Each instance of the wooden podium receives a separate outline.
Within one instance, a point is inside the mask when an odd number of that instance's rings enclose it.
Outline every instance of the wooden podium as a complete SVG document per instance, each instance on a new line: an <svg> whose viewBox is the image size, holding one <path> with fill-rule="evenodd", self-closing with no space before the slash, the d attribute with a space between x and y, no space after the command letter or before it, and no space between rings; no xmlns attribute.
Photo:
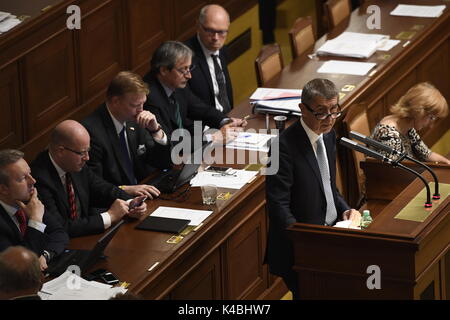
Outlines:
<svg viewBox="0 0 450 320"><path fill-rule="evenodd" d="M397 215L424 187L422 182L417 178L378 214L368 229L361 231L297 223L287 230L294 244L294 270L299 274L299 299L450 299L450 196L446 193L438 203L434 203L433 209L423 222L397 219ZM440 168L435 170L440 183L450 183L450 168ZM373 284L374 271L370 267L379 267L381 289L369 289L368 284ZM428 173L423 175L429 181L433 180Z"/></svg>

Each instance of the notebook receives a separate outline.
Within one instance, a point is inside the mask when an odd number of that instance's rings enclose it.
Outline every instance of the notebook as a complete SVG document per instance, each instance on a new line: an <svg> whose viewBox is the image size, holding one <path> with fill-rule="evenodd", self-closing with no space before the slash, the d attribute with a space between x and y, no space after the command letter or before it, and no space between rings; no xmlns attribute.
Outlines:
<svg viewBox="0 0 450 320"><path fill-rule="evenodd" d="M187 227L191 220L160 217L155 217L150 215L139 224L136 229L156 231L163 232L173 233L177 234L184 230Z"/></svg>
<svg viewBox="0 0 450 320"><path fill-rule="evenodd" d="M124 220L122 220L114 226L104 235L100 238L92 249L93 250L66 250L60 255L50 262L48 268L45 272L52 276L58 276L65 272L69 266L74 265L78 266L81 270L82 274L94 264L97 260L103 256L103 252L112 239L124 222Z"/></svg>

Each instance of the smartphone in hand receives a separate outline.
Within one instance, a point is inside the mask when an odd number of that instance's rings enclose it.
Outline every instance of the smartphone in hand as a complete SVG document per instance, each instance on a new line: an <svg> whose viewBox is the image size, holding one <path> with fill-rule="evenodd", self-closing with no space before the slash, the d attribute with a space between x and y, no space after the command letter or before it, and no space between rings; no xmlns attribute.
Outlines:
<svg viewBox="0 0 450 320"><path fill-rule="evenodd" d="M130 202L129 206L129 210L132 210L142 205L143 203L147 198L147 196L143 195L144 196L139 196L135 198Z"/></svg>

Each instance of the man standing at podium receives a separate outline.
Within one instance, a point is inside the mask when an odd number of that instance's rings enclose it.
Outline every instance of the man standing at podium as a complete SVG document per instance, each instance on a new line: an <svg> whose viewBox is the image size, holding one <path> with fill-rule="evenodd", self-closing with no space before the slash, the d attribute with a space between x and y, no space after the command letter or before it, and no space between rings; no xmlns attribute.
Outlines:
<svg viewBox="0 0 450 320"><path fill-rule="evenodd" d="M269 229L267 253L266 259L271 273L281 276L296 300L299 296L297 274L292 270L293 262L293 246L286 233L287 227L297 222L332 226L339 220L356 219L360 212L350 208L336 188L336 135L333 128L337 118L342 115L338 100L338 91L333 82L326 79L314 79L307 83L303 88L300 107L303 117L284 131L279 138L279 170L276 175L266 176L266 195L269 218Z"/></svg>

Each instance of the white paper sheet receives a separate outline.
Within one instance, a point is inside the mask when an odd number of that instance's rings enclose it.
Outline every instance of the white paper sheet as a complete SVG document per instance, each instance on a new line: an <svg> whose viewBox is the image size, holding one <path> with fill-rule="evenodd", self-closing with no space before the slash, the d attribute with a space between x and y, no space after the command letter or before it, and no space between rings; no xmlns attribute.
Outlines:
<svg viewBox="0 0 450 320"><path fill-rule="evenodd" d="M199 210L179 208L172 207L168 207L160 206L150 215L152 216L163 217L168 218L179 219L183 219L192 220L188 225L196 226L203 222L213 211L205 210Z"/></svg>
<svg viewBox="0 0 450 320"><path fill-rule="evenodd" d="M399 43L400 43L400 40L384 40L386 41L382 41L381 45L376 49L379 51L388 51L392 49L394 47Z"/></svg>
<svg viewBox="0 0 450 320"><path fill-rule="evenodd" d="M260 133L244 132L240 132L236 139L226 144L226 148L257 151L264 152L268 152L270 147L269 140L276 137L276 135L264 134Z"/></svg>
<svg viewBox="0 0 450 320"><path fill-rule="evenodd" d="M422 5L409 5L399 4L389 15L400 16L420 17L429 18L434 18L438 17L442 14L446 7L445 5L430 6Z"/></svg>
<svg viewBox="0 0 450 320"><path fill-rule="evenodd" d="M280 99L296 97L301 97L301 94L302 90L296 89L290 89L270 88L257 88L253 94L251 95L250 100L265 100Z"/></svg>
<svg viewBox="0 0 450 320"><path fill-rule="evenodd" d="M259 172L257 171L235 170L232 169L229 173L233 175L220 175L216 173L207 171L199 172L194 179L190 180L193 187L197 187L208 184L212 184L218 187L234 189L239 189L243 187L247 183Z"/></svg>
<svg viewBox="0 0 450 320"><path fill-rule="evenodd" d="M327 73L357 75L363 76L367 74L370 70L376 66L376 63L361 62L343 61L331 60L326 62L316 71L319 73Z"/></svg>

